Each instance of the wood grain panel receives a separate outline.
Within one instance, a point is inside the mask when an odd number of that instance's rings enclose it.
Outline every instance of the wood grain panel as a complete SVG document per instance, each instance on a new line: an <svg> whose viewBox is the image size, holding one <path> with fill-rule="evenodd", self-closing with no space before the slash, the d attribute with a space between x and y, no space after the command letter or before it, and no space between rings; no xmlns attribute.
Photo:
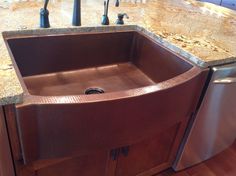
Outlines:
<svg viewBox="0 0 236 176"><path fill-rule="evenodd" d="M0 105L0 176L12 176L16 175L14 173L13 161L11 155L10 146L9 142L8 137L6 126L5 119L3 111L3 109Z"/></svg>
<svg viewBox="0 0 236 176"><path fill-rule="evenodd" d="M37 176L79 176L104 176L106 171L106 164L108 155L108 151L101 151L103 152L98 152L94 155L92 154L88 156L82 156L66 160L47 167L36 170Z"/></svg>

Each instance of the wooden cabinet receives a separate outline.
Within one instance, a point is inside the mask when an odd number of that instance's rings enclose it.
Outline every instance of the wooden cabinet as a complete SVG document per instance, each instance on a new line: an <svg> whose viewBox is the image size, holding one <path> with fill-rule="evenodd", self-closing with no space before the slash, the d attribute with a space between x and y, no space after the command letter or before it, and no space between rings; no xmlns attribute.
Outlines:
<svg viewBox="0 0 236 176"><path fill-rule="evenodd" d="M124 176L147 175L152 175L159 172L164 168L170 167L172 162L173 154L172 154L174 142L176 137L179 125L176 125L167 129L161 133L151 138L146 139L138 143L132 144L132 145L121 148L120 154L117 161L117 165L115 175L118 176Z"/></svg>
<svg viewBox="0 0 236 176"><path fill-rule="evenodd" d="M149 176L157 173L171 166L174 157L176 152L176 138L178 138L178 134L180 127L180 123L179 123L152 137L140 141L140 142L121 147L118 147L114 149L101 151L97 151L88 155L83 155L75 157L69 157L65 158L53 159L42 160L36 161L28 165L28 170L31 170L31 174L26 174L26 168L21 170L20 176L79 176L77 175L83 176Z"/></svg>
<svg viewBox="0 0 236 176"><path fill-rule="evenodd" d="M15 175L13 166L13 162L11 154L9 140L7 132L6 124L5 121L3 108L0 105L0 176L13 176Z"/></svg>
<svg viewBox="0 0 236 176"><path fill-rule="evenodd" d="M40 164L37 169L37 164L35 164L36 174L38 176L89 176L105 176L106 174L107 157L109 152L103 151L99 152L94 153L96 154L86 155L72 158L68 158L56 160L55 159L54 163L50 163L46 166L42 167L44 165ZM46 164L46 161L42 162Z"/></svg>

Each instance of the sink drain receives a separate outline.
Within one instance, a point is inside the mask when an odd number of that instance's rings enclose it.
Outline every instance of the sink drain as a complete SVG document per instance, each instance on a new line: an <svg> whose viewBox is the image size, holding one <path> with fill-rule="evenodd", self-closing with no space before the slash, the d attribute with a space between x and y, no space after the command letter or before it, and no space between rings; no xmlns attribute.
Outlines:
<svg viewBox="0 0 236 176"><path fill-rule="evenodd" d="M85 94L87 95L92 94L101 94L106 92L102 89L100 88L89 88L85 90Z"/></svg>

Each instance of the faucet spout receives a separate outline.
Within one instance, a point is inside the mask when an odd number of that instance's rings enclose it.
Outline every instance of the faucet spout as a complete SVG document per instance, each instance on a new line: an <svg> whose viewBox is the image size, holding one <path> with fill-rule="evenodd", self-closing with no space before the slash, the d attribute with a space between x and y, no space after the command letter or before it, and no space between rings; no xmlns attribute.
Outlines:
<svg viewBox="0 0 236 176"><path fill-rule="evenodd" d="M46 11L48 4L49 0L45 0L44 7L43 7Z"/></svg>

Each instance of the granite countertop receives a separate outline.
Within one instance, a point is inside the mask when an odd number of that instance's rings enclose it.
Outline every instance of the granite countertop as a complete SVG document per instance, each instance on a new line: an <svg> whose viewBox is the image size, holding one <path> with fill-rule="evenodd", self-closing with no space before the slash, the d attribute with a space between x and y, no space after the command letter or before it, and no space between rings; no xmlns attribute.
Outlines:
<svg viewBox="0 0 236 176"><path fill-rule="evenodd" d="M204 68L225 63L229 63L236 60L236 12L228 9L207 3L204 3L193 0L145 0L138 3L130 2L126 1L121 3L121 6L117 8L112 6L111 2L109 14L111 25L113 25L117 17L117 13L124 12L128 14L131 18L125 19L125 23L141 30L145 30L149 35L154 35L172 49L174 48L192 62L200 67ZM39 10L42 6L43 2L17 2L9 4L4 3L0 1L0 32L9 31L14 31L35 30L40 31L44 30L38 28L39 18ZM19 103L22 101L23 90L17 77L2 36L0 36L0 105ZM56 28L75 29L71 25L72 6L73 6L72 0L53 0L49 4L51 28L48 32L53 32ZM103 13L103 0L82 0L82 28L100 26L101 17ZM112 27L118 29L126 27Z"/></svg>

